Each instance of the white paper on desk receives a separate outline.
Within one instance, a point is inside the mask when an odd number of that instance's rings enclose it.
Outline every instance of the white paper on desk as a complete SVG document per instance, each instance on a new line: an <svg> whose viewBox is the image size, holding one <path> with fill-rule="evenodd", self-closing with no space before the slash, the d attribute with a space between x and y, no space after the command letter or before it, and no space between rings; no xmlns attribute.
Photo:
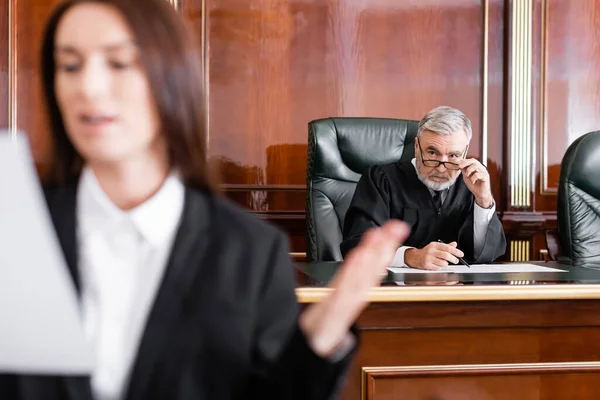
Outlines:
<svg viewBox="0 0 600 400"><path fill-rule="evenodd" d="M426 273L467 273L471 274L476 273L511 273L534 272L567 272L560 269L546 267L533 264L526 264L511 263L507 264L471 264L470 268L462 264L456 265L450 265L447 267L436 271L416 269L406 266L394 266L387 269L394 273L401 273L406 274L415 273L419 274Z"/></svg>
<svg viewBox="0 0 600 400"><path fill-rule="evenodd" d="M89 373L92 363L92 350L86 342L80 317L76 292L50 218L40 185L35 172L26 136L19 134L14 142L6 131L0 131L0 372L52 374L74 374Z"/></svg>

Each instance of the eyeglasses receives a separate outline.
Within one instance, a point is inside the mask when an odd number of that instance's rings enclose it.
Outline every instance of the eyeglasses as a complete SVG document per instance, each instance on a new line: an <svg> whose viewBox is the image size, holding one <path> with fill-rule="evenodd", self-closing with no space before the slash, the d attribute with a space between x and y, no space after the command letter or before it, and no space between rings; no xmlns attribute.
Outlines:
<svg viewBox="0 0 600 400"><path fill-rule="evenodd" d="M423 165L427 167L436 168L442 165L449 170L460 170L459 164L452 162L435 160L431 159L427 160L424 159L424 153L421 146L419 139L417 137L417 141L421 155ZM461 157L464 158L468 150L468 144Z"/></svg>

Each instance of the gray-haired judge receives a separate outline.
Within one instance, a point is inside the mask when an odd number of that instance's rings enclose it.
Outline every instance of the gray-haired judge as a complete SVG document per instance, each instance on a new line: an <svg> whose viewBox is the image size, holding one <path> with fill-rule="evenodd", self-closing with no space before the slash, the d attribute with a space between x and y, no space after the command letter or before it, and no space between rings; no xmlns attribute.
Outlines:
<svg viewBox="0 0 600 400"><path fill-rule="evenodd" d="M442 105L427 113L420 122L415 143L415 158L410 162L397 162L383 166L374 166L368 169L360 179L345 219L341 250L344 255L358 244L360 238L371 227L380 226L390 219L401 219L411 226L411 235L396 252L394 264L423 269L439 269L459 262L458 256L472 263L488 263L503 255L507 246L502 225L495 213L495 202L491 192L489 172L477 159L466 158L472 134L471 123L462 111Z"/></svg>

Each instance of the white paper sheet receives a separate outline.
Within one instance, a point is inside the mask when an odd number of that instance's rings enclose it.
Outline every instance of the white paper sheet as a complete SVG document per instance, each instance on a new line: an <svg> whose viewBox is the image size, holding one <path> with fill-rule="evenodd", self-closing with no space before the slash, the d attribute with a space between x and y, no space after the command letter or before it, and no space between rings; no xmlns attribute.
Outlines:
<svg viewBox="0 0 600 400"><path fill-rule="evenodd" d="M20 134L14 142L6 131L0 131L0 372L12 372L50 374L89 373L92 365L92 349L86 342L80 317L76 292L56 236L34 168L26 137Z"/></svg>
<svg viewBox="0 0 600 400"><path fill-rule="evenodd" d="M536 272L566 272L566 271L554 268L551 268L533 264L528 264L510 263L508 264L473 264L470 268L461 264L457 265L450 265L447 267L437 271L416 269L405 266L403 267L394 266L387 269L394 273L400 273L407 274L414 273L418 274L427 273L507 273Z"/></svg>

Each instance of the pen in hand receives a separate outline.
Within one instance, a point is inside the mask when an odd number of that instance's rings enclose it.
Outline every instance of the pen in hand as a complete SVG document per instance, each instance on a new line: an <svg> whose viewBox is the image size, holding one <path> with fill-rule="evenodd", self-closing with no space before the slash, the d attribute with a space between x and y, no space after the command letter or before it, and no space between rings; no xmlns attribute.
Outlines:
<svg viewBox="0 0 600 400"><path fill-rule="evenodd" d="M468 267L468 268L472 268L471 267L463 258L459 257L457 257L457 258L461 264L462 264ZM443 241L438 239L439 244L440 243L444 243Z"/></svg>

